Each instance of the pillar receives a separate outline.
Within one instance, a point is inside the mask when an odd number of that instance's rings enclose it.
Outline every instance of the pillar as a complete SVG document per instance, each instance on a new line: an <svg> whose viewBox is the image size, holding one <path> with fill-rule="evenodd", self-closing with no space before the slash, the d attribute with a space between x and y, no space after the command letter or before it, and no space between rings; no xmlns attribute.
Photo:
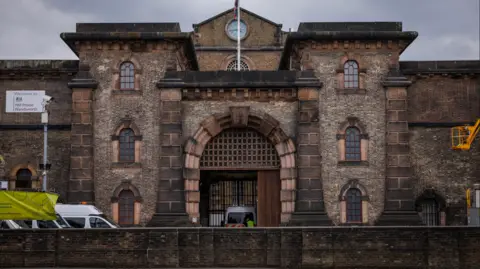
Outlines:
<svg viewBox="0 0 480 269"><path fill-rule="evenodd" d="M71 148L70 173L68 185L67 197L68 203L75 203L86 202L92 205L95 201L94 190L93 167L93 112L92 108L93 102L93 91L97 88L98 84L90 75L88 65L81 64L78 72L71 82L68 83L68 87L72 90L72 109Z"/></svg>
<svg viewBox="0 0 480 269"><path fill-rule="evenodd" d="M296 137L297 143L297 169L298 173L297 182L297 191L295 207L295 211L292 216L289 226L330 226L332 224L325 211L323 195L323 186L321 172L320 137L319 114L319 88L300 88L298 91L298 100L297 133Z"/></svg>
<svg viewBox="0 0 480 269"><path fill-rule="evenodd" d="M159 160L159 166L158 191L156 212L148 225L152 227L165 227L184 226L189 224L188 216L185 208L185 189L183 177L182 146L182 103L181 105L182 96L181 89L161 89L160 108L160 134L161 148Z"/></svg>
<svg viewBox="0 0 480 269"><path fill-rule="evenodd" d="M412 84L403 75L397 67L393 67L390 71L384 83L386 94L386 140L387 161L385 185L385 195L384 210L376 225L385 226L421 225L421 220L415 208L415 199L413 189L414 184L412 176L412 169L410 161L410 157L407 98L407 88Z"/></svg>

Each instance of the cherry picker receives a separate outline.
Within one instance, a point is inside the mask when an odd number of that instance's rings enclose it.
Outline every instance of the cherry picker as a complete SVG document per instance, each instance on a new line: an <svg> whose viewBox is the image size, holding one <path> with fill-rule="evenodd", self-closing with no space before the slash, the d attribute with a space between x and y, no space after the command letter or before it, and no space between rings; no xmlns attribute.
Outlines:
<svg viewBox="0 0 480 269"><path fill-rule="evenodd" d="M457 150L461 150L466 151L470 150L472 144L475 138L479 131L480 127L480 119L477 119L476 123L472 126L460 126L452 127L451 130L452 145L452 149Z"/></svg>

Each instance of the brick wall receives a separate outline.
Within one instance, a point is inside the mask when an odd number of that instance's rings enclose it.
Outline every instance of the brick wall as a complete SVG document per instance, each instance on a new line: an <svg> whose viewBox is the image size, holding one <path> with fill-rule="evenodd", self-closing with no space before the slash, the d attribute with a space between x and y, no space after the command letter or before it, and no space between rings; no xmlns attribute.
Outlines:
<svg viewBox="0 0 480 269"><path fill-rule="evenodd" d="M160 104L160 93L156 88L154 83L162 77L170 55L169 49L161 50L150 50L146 49L141 52L135 52L119 50L90 50L86 49L80 53L81 62L90 65L90 72L94 79L99 82L98 87L94 92L94 104L92 108L94 116L94 126L102 126L93 130L93 142L95 146L94 156L95 200L96 206L107 214L111 216L111 199L114 190L124 182L128 181L139 190L140 195L144 200L141 211L141 224L147 223L155 212L158 186L158 164L160 149L160 113L158 105ZM138 162L128 165L118 162L114 162L114 156L118 153L113 152L112 137L125 119L129 119L139 130L138 136L142 136L140 155ZM120 63L127 60L134 61L136 70L139 77L136 86L139 90L129 91L120 91L116 89L114 81L117 74Z"/></svg>
<svg viewBox="0 0 480 269"><path fill-rule="evenodd" d="M75 230L7 230L0 233L0 267L28 267L43 266L99 268L104 267L130 268L147 267L161 268L188 267L272 267L295 268L379 268L436 268L461 269L478 268L480 257L476 254L480 245L480 229L463 227L435 228L340 228L323 228L223 229L205 229L201 228L167 229Z"/></svg>
<svg viewBox="0 0 480 269"><path fill-rule="evenodd" d="M374 53L360 51L355 54L350 54L351 59L359 61L360 69L365 68L364 81L364 92L360 89L351 93L343 92L341 80L337 77L343 77L337 70L343 70L342 60L346 54L342 52L322 52L319 45L314 48L305 49L303 53L309 55L311 63L315 67L317 77L323 82L324 86L320 91L319 104L319 120L322 178L325 208L329 216L335 224L340 223L340 204L339 197L341 189L352 179L357 179L359 183L365 187L369 198L368 207L368 223L373 224L382 212L384 204L384 190L386 173L385 169L386 165L385 155L386 151L385 142L386 138L385 113L385 90L382 84L383 78L388 72L390 57L387 53L378 52ZM343 122L347 121L349 117L358 117L358 122L364 126L364 131L369 137L367 144L367 161L355 163L340 161L341 156L338 147L337 135ZM302 65L307 65L308 61Z"/></svg>
<svg viewBox="0 0 480 269"><path fill-rule="evenodd" d="M242 42L242 47L247 47L270 46L278 45L277 43L278 37L276 36L277 32L277 26L270 23L260 18L242 10L241 16L241 20L247 24L247 36ZM207 23L198 26L198 34L196 40L196 44L202 46L229 46L236 47L236 41L228 37L225 30L228 23L234 18L232 10L231 12L222 15Z"/></svg>
<svg viewBox="0 0 480 269"><path fill-rule="evenodd" d="M52 165L48 175L48 189L60 194L61 199L66 199L70 160L70 153L71 135L70 128L72 107L72 92L66 85L76 73L79 61L47 60L0 60L0 134L2 138L0 145L0 151L6 162L5 171L7 179L14 183L16 168L24 168L28 165L32 170L32 174L42 174L38 169L38 164L43 162L43 130L40 113L5 113L5 100L7 91L34 90L43 90L55 99L50 106L48 137L48 162ZM33 187L42 187L40 181Z"/></svg>
<svg viewBox="0 0 480 269"><path fill-rule="evenodd" d="M462 225L466 222L465 205L465 187L471 187L478 182L480 171L480 140L478 135L469 151L455 151L451 149L451 142L450 127L419 127L410 127L410 155L413 172L412 176L413 180L416 184L414 188L415 197L419 197L425 189L434 189L436 194L444 198L448 207L446 225Z"/></svg>
<svg viewBox="0 0 480 269"><path fill-rule="evenodd" d="M434 75L419 77L410 76L409 78L414 82L408 91L408 122L428 122L432 123L445 122L454 122L461 123L474 121L478 116L480 112L480 84L478 78L466 76L460 76L456 73L457 77L452 76L448 77L438 75Z"/></svg>

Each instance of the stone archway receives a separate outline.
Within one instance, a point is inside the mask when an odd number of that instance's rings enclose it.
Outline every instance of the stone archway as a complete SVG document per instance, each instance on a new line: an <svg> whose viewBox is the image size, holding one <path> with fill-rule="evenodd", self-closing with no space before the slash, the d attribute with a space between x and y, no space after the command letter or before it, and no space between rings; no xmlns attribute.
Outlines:
<svg viewBox="0 0 480 269"><path fill-rule="evenodd" d="M200 159L207 144L210 140L224 130L230 128L251 128L257 131L263 135L274 145L280 159L280 167L281 191L280 195L281 203L281 222L285 223L289 221L295 207L296 181L297 176L295 158L296 149L293 140L284 133L280 126L279 122L267 113L258 114L251 111L249 107L231 107L228 113L212 115L203 121L198 129L193 136L188 139L184 148L185 155L184 172L186 199L186 209L190 219L195 218L199 218L199 209L200 193L199 189L200 173Z"/></svg>

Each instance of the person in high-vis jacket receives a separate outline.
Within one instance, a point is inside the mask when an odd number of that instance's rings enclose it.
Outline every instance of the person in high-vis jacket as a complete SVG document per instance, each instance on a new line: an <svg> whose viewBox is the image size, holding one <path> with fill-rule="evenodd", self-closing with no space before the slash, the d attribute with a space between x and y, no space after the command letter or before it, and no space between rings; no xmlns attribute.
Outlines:
<svg viewBox="0 0 480 269"><path fill-rule="evenodd" d="M255 227L255 222L253 220L253 216L252 214L248 214L245 219L246 221L246 226L249 227Z"/></svg>

